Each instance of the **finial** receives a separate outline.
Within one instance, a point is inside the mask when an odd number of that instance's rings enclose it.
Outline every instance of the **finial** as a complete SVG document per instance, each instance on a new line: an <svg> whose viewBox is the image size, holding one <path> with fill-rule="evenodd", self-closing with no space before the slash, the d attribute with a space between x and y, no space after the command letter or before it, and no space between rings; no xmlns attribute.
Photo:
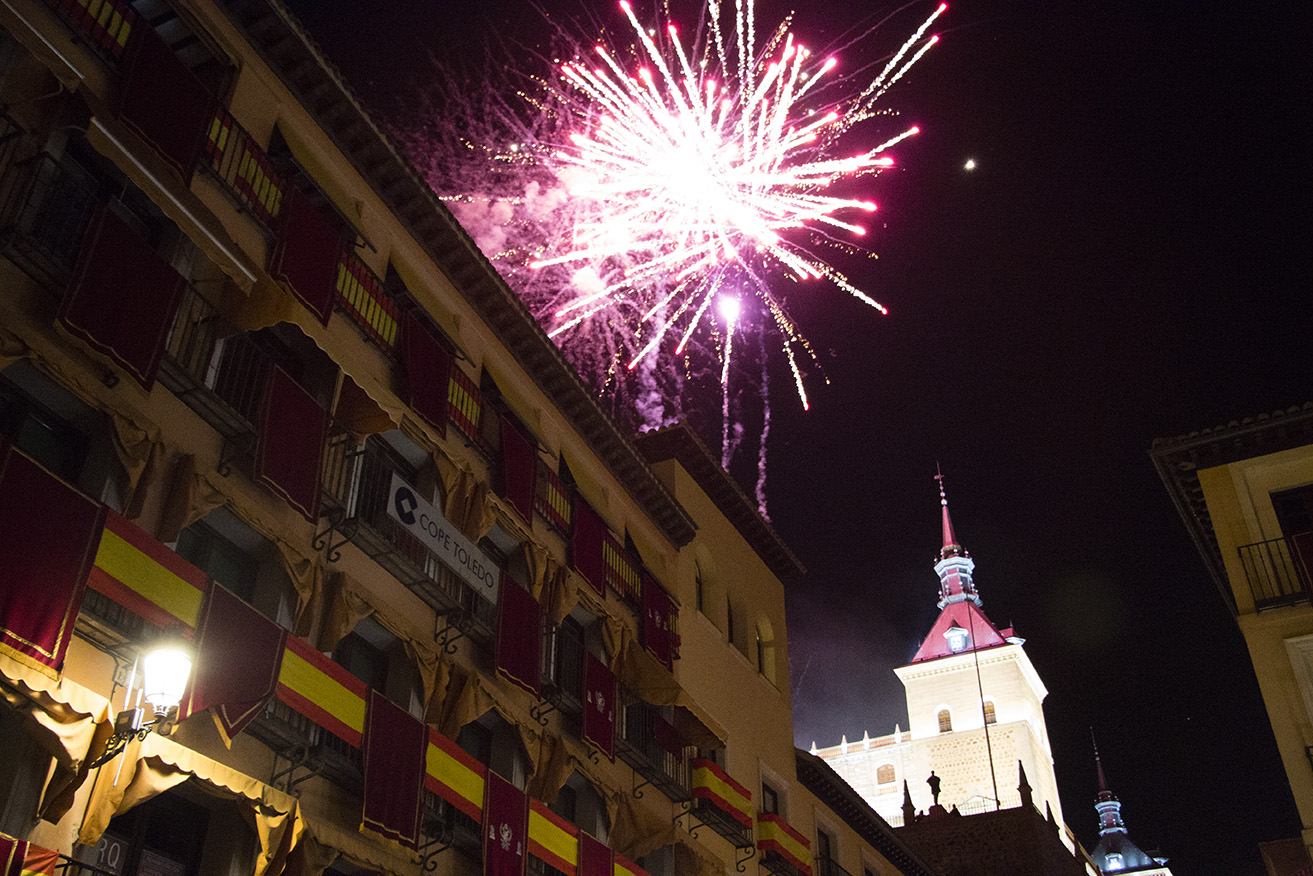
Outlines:
<svg viewBox="0 0 1313 876"><path fill-rule="evenodd" d="M939 462L937 460L936 467L937 473L935 478L938 483L941 501L941 505L947 507L947 501L943 481L943 477Z"/></svg>
<svg viewBox="0 0 1313 876"><path fill-rule="evenodd" d="M1091 739L1096 765L1099 792L1104 793L1108 792L1107 782L1105 776L1097 746L1097 742L1091 725L1090 730Z"/></svg>
<svg viewBox="0 0 1313 876"><path fill-rule="evenodd" d="M942 510L941 517L943 542L940 554L941 558L960 554L960 547L957 542L949 514L946 493L944 487L944 477L937 461L936 467L937 473L935 477L938 484Z"/></svg>

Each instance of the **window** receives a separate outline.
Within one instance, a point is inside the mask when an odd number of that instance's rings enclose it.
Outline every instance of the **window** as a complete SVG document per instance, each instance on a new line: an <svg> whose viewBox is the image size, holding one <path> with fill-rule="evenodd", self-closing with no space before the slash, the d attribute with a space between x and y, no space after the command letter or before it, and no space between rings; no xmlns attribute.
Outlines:
<svg viewBox="0 0 1313 876"><path fill-rule="evenodd" d="M696 608L699 613L706 614L705 591L705 584L702 571L699 566L695 566L695 602Z"/></svg>
<svg viewBox="0 0 1313 876"><path fill-rule="evenodd" d="M984 720L986 725L991 725L997 722L995 707L993 701L986 700L983 705Z"/></svg>
<svg viewBox="0 0 1313 876"><path fill-rule="evenodd" d="M761 811L766 814L780 814L778 791L768 783L764 781L762 783L762 807Z"/></svg>
<svg viewBox="0 0 1313 876"><path fill-rule="evenodd" d="M71 482L77 482L86 454L87 439L69 424L6 380L0 380L0 434L55 474Z"/></svg>
<svg viewBox="0 0 1313 876"><path fill-rule="evenodd" d="M951 714L948 709L941 709L938 714L939 733L951 732L952 728Z"/></svg>
<svg viewBox="0 0 1313 876"><path fill-rule="evenodd" d="M464 726L457 737L457 745L477 760L523 791L527 778L526 759L518 730L495 711L491 709L480 718Z"/></svg>
<svg viewBox="0 0 1313 876"><path fill-rule="evenodd" d="M833 836L822 829L818 828L817 833L816 856L816 871L819 876L838 876L842 871L835 866L835 844Z"/></svg>
<svg viewBox="0 0 1313 876"><path fill-rule="evenodd" d="M896 782L896 774L894 764L882 764L877 769L877 783L881 785L890 784Z"/></svg>
<svg viewBox="0 0 1313 876"><path fill-rule="evenodd" d="M776 658L774 638L772 628L768 620L763 618L758 622L755 633L756 645L757 669L760 674L773 684L776 682Z"/></svg>
<svg viewBox="0 0 1313 876"><path fill-rule="evenodd" d="M603 799L588 781L577 771L572 773L560 790L556 800L549 807L551 811L603 842L607 841L609 833L609 821Z"/></svg>
<svg viewBox="0 0 1313 876"><path fill-rule="evenodd" d="M409 658L401 641L370 616L358 621L353 630L341 639L333 651L331 658L354 676L404 710L417 717L423 714L418 672Z"/></svg>
<svg viewBox="0 0 1313 876"><path fill-rule="evenodd" d="M291 629L296 601L294 591L273 544L226 508L220 507L210 512L204 519L193 524L179 534L175 550L183 558L252 606L263 615L287 629Z"/></svg>

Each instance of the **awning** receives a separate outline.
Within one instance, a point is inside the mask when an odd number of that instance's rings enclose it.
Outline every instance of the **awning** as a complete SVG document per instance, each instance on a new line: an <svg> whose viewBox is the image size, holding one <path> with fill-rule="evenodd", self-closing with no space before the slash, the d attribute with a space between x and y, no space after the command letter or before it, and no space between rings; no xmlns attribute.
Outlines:
<svg viewBox="0 0 1313 876"><path fill-rule="evenodd" d="M71 805L74 793L87 776L86 763L93 753L102 750L112 731L108 701L103 697L65 678L57 680L0 654L0 693L31 734L55 759L55 770L47 786L41 809L42 818L57 822Z"/></svg>
<svg viewBox="0 0 1313 876"><path fill-rule="evenodd" d="M130 742L123 754L121 776L117 760L111 761L98 771L86 814L79 831L78 841L90 846L97 843L113 818L190 779L195 779L209 791L244 804L244 814L255 829L260 849L253 876L281 873L287 857L300 832L297 826L300 817L296 798L158 734L151 733L143 740Z"/></svg>

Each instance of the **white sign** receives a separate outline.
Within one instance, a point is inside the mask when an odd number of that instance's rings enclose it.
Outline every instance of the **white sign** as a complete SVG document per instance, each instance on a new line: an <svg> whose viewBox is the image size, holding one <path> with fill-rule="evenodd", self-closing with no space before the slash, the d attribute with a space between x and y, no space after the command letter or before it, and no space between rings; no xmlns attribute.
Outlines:
<svg viewBox="0 0 1313 876"><path fill-rule="evenodd" d="M462 534L431 504L415 493L414 489L393 472L387 505L387 513L434 553L440 561L458 575L482 598L495 603L498 596L499 569L481 550Z"/></svg>

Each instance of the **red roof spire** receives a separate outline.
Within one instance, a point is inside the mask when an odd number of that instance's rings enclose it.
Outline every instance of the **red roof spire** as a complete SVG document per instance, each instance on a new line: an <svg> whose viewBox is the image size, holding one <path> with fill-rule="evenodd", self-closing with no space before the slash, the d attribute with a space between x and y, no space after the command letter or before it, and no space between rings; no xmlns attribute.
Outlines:
<svg viewBox="0 0 1313 876"><path fill-rule="evenodd" d="M961 553L960 545L956 539L948 509L948 505L944 488L942 472L937 463L937 473L935 477L938 483L942 512L942 529L943 545L941 549L941 559Z"/></svg>

